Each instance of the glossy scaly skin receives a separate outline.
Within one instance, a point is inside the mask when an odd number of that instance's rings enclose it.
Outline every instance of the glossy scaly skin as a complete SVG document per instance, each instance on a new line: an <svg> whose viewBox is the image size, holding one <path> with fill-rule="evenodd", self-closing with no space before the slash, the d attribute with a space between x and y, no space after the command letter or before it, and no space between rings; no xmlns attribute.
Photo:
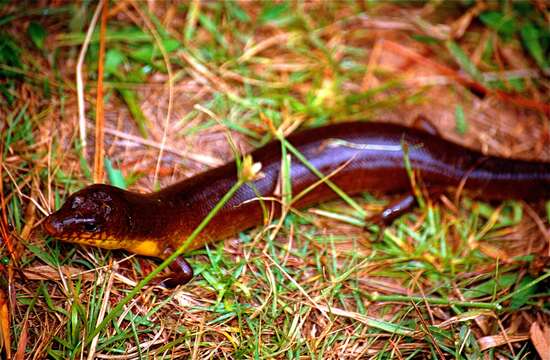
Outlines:
<svg viewBox="0 0 550 360"><path fill-rule="evenodd" d="M332 125L311 129L291 135L287 138L318 170L327 175L343 167L329 179L350 195L363 191L386 192L410 191L410 179L404 165L405 156L409 159L412 168L427 188L439 190L459 186L462 181L470 196L486 199L505 199L509 198L550 199L550 163L507 159L483 155L425 132L392 124L356 122ZM237 166L231 162L149 194L139 194L100 184L92 185L70 196L62 208L47 218L44 227L49 234L65 241L113 249L121 248L142 255L164 258L182 243L237 180ZM262 163L262 176L251 184L242 186L190 246L188 250L201 248L205 243L221 239L261 223L264 215L258 196L273 197L279 179L281 151L281 143L273 142L252 152L253 161ZM296 158L292 158L291 167L292 194L296 195L320 179ZM294 203L294 207L303 207L338 197L327 185L322 184ZM280 211L278 203L265 200L264 208Z"/></svg>

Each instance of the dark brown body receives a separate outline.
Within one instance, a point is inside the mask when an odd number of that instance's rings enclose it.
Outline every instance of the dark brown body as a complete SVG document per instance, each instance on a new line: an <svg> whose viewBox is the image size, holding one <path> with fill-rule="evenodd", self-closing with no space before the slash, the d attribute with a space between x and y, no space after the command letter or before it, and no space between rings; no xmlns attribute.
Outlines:
<svg viewBox="0 0 550 360"><path fill-rule="evenodd" d="M385 123L345 123L308 130L289 136L288 140L325 176L348 163L330 179L349 195L363 191L392 192L410 191L410 179L405 168L404 159L408 157L413 170L419 174L423 185L430 189L439 189L458 186L462 181L471 196L487 199L521 198L526 199L550 199L550 163L525 161L486 156L422 131ZM45 227L53 235L69 241L109 248L124 248L140 254L165 257L165 248L174 249L179 246L237 180L237 168L232 162L175 184L155 193L144 195L124 191L105 185L93 185L73 195L85 197L92 192L99 192L114 201L105 206L109 209L105 222L113 225L103 227L103 240L95 240L93 234L82 240L75 234L64 236L71 224L78 222L70 217L75 205L65 206L49 218ZM242 186L214 218L200 236L191 244L190 249L198 248L210 241L218 240L262 222L263 212L257 197L272 197L277 186L281 165L281 143L273 142L251 153L253 161L262 163L263 177L253 183ZM291 177L293 195L297 194L320 179L296 158L292 158ZM338 197L327 185L322 184L293 205L301 207ZM402 149L407 148L407 156Z"/></svg>
<svg viewBox="0 0 550 360"><path fill-rule="evenodd" d="M349 123L308 130L291 136L287 139L318 169L326 176L349 161L331 180L350 195L363 191L390 192L409 191L410 179L405 168L402 144L407 144L408 154L412 168L420 174L423 184L429 188L455 186L464 180L465 186L473 195L487 199L522 198L527 199L550 198L550 164L488 157L421 131L395 125L374 123ZM137 222L145 225L138 232L161 237L177 243L190 233L237 180L237 171L234 162L206 172L149 195L147 200L156 205L147 205L148 211L141 212L144 220ZM204 235L210 240L220 239L260 223L262 219L262 210L258 201L247 201L258 197L250 185L244 185L222 209L205 230ZM278 182L281 165L281 144L272 143L251 153L253 161L261 163L264 177L253 184L259 194L269 197L273 195ZM295 195L320 179L303 164L293 157L291 170L292 190ZM299 201L295 206L305 206L338 197L329 187L323 184ZM351 144L337 146L331 139L343 140ZM355 145L374 145L374 150ZM201 247L200 241L192 247Z"/></svg>

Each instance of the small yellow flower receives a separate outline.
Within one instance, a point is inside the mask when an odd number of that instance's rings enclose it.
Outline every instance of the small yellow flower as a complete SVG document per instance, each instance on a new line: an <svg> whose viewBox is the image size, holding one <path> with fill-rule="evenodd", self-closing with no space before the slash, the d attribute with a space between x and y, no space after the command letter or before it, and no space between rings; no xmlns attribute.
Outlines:
<svg viewBox="0 0 550 360"><path fill-rule="evenodd" d="M240 173L240 177L243 182L247 182L256 180L261 177L261 172L262 165L258 162L254 163L252 157L249 155L245 155L243 158L241 171Z"/></svg>

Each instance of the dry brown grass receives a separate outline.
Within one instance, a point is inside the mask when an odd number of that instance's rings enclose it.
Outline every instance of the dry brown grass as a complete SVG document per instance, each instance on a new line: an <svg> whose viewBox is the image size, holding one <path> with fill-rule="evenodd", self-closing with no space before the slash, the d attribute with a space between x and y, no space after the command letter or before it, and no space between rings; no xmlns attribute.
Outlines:
<svg viewBox="0 0 550 360"><path fill-rule="evenodd" d="M5 5L0 14L31 12L4 24L2 31L19 44L23 66L0 64L0 71L16 71L0 81L14 96L13 103L0 106L2 222L3 255L11 261L0 266L4 276L0 297L0 316L4 354L21 358L80 358L86 356L104 359L163 358L400 358L535 357L549 325L547 261L525 256L548 254L550 232L546 215L539 204L509 204L502 208L465 200L458 210L450 199L397 221L383 243L373 243L375 237L361 228L320 215L316 208L290 217L273 241L266 240L272 228L257 228L196 253L191 260L200 274L193 282L174 291L148 287L132 300L91 344L84 341L99 322L156 263L152 260L115 252L60 244L40 233L40 222L66 195L91 182L81 161L94 164L97 98L104 100L104 152L137 191L153 191L156 177L161 187L232 159L233 154L226 138L228 128L237 146L245 152L263 143L271 136L260 112L279 124L297 122L303 127L352 119L389 121L410 125L419 115L428 118L446 138L490 154L550 161L549 82L517 38L508 42L476 19L481 11L501 10L493 4L464 7L431 3L361 5L357 3L323 2L294 3L271 22L260 21L268 5L254 2L235 3L252 21L238 21L227 3L121 2L109 5L105 46L127 56L117 76L109 73L102 86L97 81L97 38L92 39L83 70L87 140L83 159L77 146L79 135L75 65L93 10L77 4L54 16L31 13L40 6L61 9L65 6L56 1L33 4L26 10L17 4ZM151 63L130 55L148 43L125 38L113 41L111 31L122 32L135 27L152 43L169 36L183 44L176 49L160 51ZM486 78L502 81L503 94L484 84L485 96L478 96L480 84L460 69L444 43L453 40ZM145 139L119 89L132 90L147 121ZM47 31L44 48L39 50L26 35L31 21L39 22ZM457 106L461 107L468 122L465 134L457 132ZM380 202L368 196L357 200L369 211L380 210ZM342 202L320 206L331 213L352 213ZM532 1L532 16L549 16L543 3ZM513 209L523 209L522 221L504 226ZM515 302L526 296L520 307L500 300L508 296ZM467 295L480 286L488 286L491 291ZM494 53L487 61L483 53L490 43ZM411 35L430 37L430 43L416 41ZM512 91L518 77L524 89ZM200 17L191 15L194 6ZM184 35L194 29L192 38Z"/></svg>

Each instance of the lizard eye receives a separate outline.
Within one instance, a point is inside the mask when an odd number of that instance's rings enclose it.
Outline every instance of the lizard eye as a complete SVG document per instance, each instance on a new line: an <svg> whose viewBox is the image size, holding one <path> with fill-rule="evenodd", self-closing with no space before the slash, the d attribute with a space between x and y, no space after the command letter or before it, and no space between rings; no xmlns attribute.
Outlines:
<svg viewBox="0 0 550 360"><path fill-rule="evenodd" d="M97 224L94 222L86 222L85 224L84 222L84 227L85 231L90 232L95 232L98 228Z"/></svg>

